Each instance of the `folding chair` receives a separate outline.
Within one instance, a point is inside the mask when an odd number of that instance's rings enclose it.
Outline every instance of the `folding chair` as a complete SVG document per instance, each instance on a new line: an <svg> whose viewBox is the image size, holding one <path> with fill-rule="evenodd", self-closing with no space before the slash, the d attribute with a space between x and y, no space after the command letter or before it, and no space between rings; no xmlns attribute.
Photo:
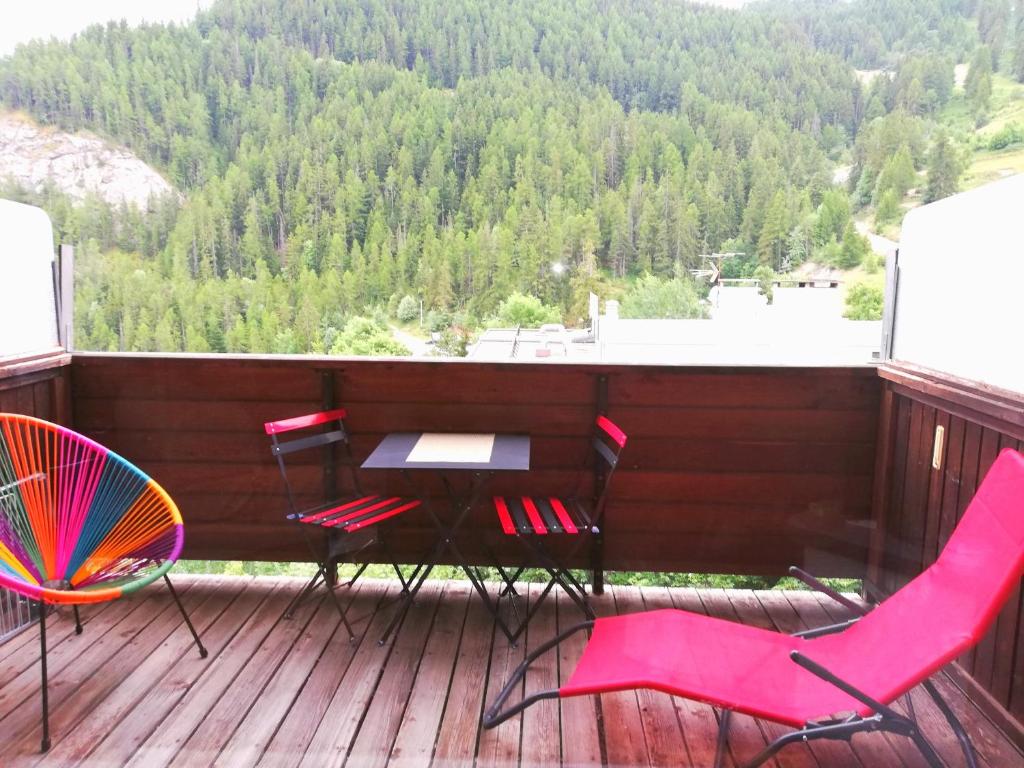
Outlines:
<svg viewBox="0 0 1024 768"><path fill-rule="evenodd" d="M596 419L592 438L593 452L586 462L575 492L569 498L547 497L494 497L493 502L503 534L516 537L527 547L532 561L518 567L509 575L499 565L499 571L505 583L499 598L507 593L515 606L515 581L530 564L536 563L548 573L550 579L511 638L513 642L522 633L554 586L559 585L590 619L596 617L588 601L585 588L566 566L558 563L544 539L570 539L569 548L563 562L572 562L583 547L601 535L601 528L611 480L628 436L603 414ZM590 478L588 468L597 472L597 494L592 500L582 498L585 484Z"/></svg>
<svg viewBox="0 0 1024 768"><path fill-rule="evenodd" d="M968 766L978 764L968 734L929 678L982 638L1024 575L1024 455L1007 448L994 464L937 561L872 611L850 621L790 636L679 610L650 611L586 622L564 632L529 655L486 713L482 724L491 729L538 700L641 688L649 688L723 707L715 766L721 766L726 748L731 710L769 719L798 729L778 737L746 765L750 768L763 764L787 744L818 739L848 739L860 732L886 731L911 738L931 767L941 768L942 762L918 726L912 707L906 716L889 705L922 682L957 737ZM594 631L580 660L564 686L527 695L521 702L501 712L502 705L521 683L530 663L570 634L590 627ZM841 599L814 579L797 572L813 585Z"/></svg>
<svg viewBox="0 0 1024 768"><path fill-rule="evenodd" d="M335 591L329 585L328 568L377 542L398 576L404 593L415 576L415 571L407 582L388 546L384 528L380 524L421 505L421 501L416 498L367 494L361 490L343 420L346 415L345 409L334 409L263 424L264 430L271 438L271 453L277 460L285 488L288 510L287 519L297 522L318 570L285 610L285 617L291 618L296 608L322 581L328 588L351 639L356 638ZM352 492L309 507L300 508L297 493L289 479L285 458L303 451L315 450L328 451L330 463L335 463L334 449L340 445L344 451L344 464L348 470ZM327 532L326 556L318 553L309 532L312 526ZM306 435L282 441L278 435L306 430ZM346 586L352 586L368 565L364 562ZM308 429L321 428L320 433L308 434Z"/></svg>

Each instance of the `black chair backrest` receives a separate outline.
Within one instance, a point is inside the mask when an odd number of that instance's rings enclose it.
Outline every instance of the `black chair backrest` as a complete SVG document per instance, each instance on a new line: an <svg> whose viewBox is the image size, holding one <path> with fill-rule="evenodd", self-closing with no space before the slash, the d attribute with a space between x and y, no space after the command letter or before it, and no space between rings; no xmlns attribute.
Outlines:
<svg viewBox="0 0 1024 768"><path fill-rule="evenodd" d="M330 450L337 443L344 447L347 465L354 490L359 491L358 480L353 465L349 437L344 425L344 417L348 414L344 408L338 408L272 422L264 423L264 430L271 438L271 453L277 460L285 487L289 505L293 516L301 515L313 510L298 510L296 503L296 497L290 482L284 457L298 452L317 448ZM322 432L281 440L278 436L299 431L305 432L319 426Z"/></svg>

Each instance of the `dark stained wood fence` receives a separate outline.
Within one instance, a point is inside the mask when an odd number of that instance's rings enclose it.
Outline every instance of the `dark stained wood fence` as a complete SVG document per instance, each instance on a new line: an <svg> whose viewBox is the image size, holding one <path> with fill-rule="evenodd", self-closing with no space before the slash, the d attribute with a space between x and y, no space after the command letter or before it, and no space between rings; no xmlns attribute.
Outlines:
<svg viewBox="0 0 1024 768"><path fill-rule="evenodd" d="M34 416L59 423L68 424L70 420L70 356L61 354L19 361L0 362L0 413L16 413Z"/></svg>
<svg viewBox="0 0 1024 768"><path fill-rule="evenodd" d="M261 423L320 409L325 393L347 408L357 459L363 459L389 431L514 431L532 435L532 471L495 477L490 490L497 493L565 493L575 486L588 445L587 437L600 402L630 436L608 511L605 563L606 568L768 574L781 574L789 564L802 564L826 576L861 576L866 566L880 383L874 368L691 368L362 360L299 357L111 355L75 353L73 362L75 427L136 462L166 487L180 506L186 522L188 558L288 560L308 557L299 535L284 522L281 485ZM433 539L422 514L404 515L395 544L410 561ZM481 557L478 543L498 530L489 504L480 504L464 539L474 558ZM400 476L366 472L361 478L373 490L407 492ZM294 477L314 495L321 489L322 467L312 463L299 467ZM443 495L435 477L424 475L416 484L433 498ZM494 536L506 556L519 551Z"/></svg>
<svg viewBox="0 0 1024 768"><path fill-rule="evenodd" d="M889 437L879 450L889 471L876 510L880 532L871 548L871 585L884 595L898 589L934 561L999 452L1006 447L1024 448L1024 402L1004 393L990 391L925 372L894 368L882 370L887 389L883 397L883 421L889 423ZM1024 719L1024 597L1019 586L983 641L959 660L959 667L1019 721ZM942 426L945 436L939 470L932 467L936 426Z"/></svg>

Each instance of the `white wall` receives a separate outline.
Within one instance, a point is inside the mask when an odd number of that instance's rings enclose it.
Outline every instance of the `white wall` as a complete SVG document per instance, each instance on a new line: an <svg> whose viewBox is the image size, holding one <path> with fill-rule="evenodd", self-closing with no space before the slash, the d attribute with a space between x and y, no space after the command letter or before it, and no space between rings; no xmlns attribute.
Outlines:
<svg viewBox="0 0 1024 768"><path fill-rule="evenodd" d="M900 269L893 340L893 359L910 363L1024 394L1024 175L1016 175L908 212L903 225L899 256Z"/></svg>
<svg viewBox="0 0 1024 768"><path fill-rule="evenodd" d="M52 227L49 217L41 209L0 199L0 358L48 350L58 346L58 339L52 271L54 253Z"/></svg>

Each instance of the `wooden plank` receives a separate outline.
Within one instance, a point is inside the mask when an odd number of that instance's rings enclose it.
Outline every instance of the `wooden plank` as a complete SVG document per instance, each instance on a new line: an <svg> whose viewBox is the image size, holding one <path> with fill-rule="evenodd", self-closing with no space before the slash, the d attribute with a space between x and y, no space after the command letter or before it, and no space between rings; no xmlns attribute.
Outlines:
<svg viewBox="0 0 1024 768"><path fill-rule="evenodd" d="M913 402L912 406L910 427L911 431L908 460L907 488L904 497L904 510L899 531L901 558L902 583L908 581L922 569L921 559L924 545L925 521L927 513L929 478L931 474L931 451L936 413L935 409Z"/></svg>
<svg viewBox="0 0 1024 768"><path fill-rule="evenodd" d="M17 740L12 740L2 753L17 758L26 765L52 762L74 764L85 758L97 742L106 735L112 725L131 710L155 679L179 662L184 653L200 655L176 605L170 604L157 614L145 629L134 636L106 663L78 688L73 696L50 707L50 728L55 744L45 757L37 753L41 731L38 727L26 732ZM228 586L220 579L214 579L201 587L196 586L181 595L182 604L199 632L203 632L224 609L235 593L227 593L228 600L216 599L216 589Z"/></svg>
<svg viewBox="0 0 1024 768"><path fill-rule="evenodd" d="M208 710L203 719L181 746L170 766L188 767L197 755L208 756L212 762L226 745L241 722L260 699L265 688L289 656L294 645L307 630L307 626L318 612L322 611L325 617L329 615L324 609L325 598L322 594L298 606L292 619L278 621L252 654L243 668L236 677L222 692L215 705ZM249 752L239 756L252 761L243 764L254 764L259 755ZM278 721L273 720L263 725L274 728Z"/></svg>
<svg viewBox="0 0 1024 768"><path fill-rule="evenodd" d="M559 699L560 711L562 754L562 764L566 766L598 766L603 764L600 727L601 715L598 696L581 696ZM559 643L557 650L558 657L559 687L567 683L586 647L589 631L581 630L571 635ZM558 619L558 632L562 633L585 620L578 607L564 591L558 590L556 599Z"/></svg>
<svg viewBox="0 0 1024 768"><path fill-rule="evenodd" d="M923 527L923 547L920 559L923 567L929 566L936 556L941 520L941 510L944 485L944 469L947 461L948 441L950 429L950 416L938 410L935 415L935 424L933 428L929 461L929 480ZM939 458L940 469L935 469L932 463L934 456L934 441L940 426L943 431L942 451Z"/></svg>
<svg viewBox="0 0 1024 768"><path fill-rule="evenodd" d="M163 722L166 715L203 674L209 673L211 665L219 656L223 649L256 608L272 594L277 585L272 581L235 577L243 588L241 593L203 634L202 639L210 654L207 660L187 654L171 669L153 683L129 716L109 724L110 733L95 745L90 758L100 765L123 765L139 750L140 746Z"/></svg>
<svg viewBox="0 0 1024 768"><path fill-rule="evenodd" d="M561 760L560 715L559 701L547 698L534 704L523 712L521 760L524 765L544 765L559 764ZM531 653L537 646L551 639L557 632L556 598L550 592L528 626L522 641L527 654ZM559 653L551 651L537 658L528 668L525 678L525 690L527 694L544 690L557 689L559 685ZM537 601L545 585L535 582L529 584L529 603L532 607ZM498 634L495 642L502 642L502 636Z"/></svg>
<svg viewBox="0 0 1024 768"><path fill-rule="evenodd" d="M962 419L951 416L947 436L945 458L943 466L943 486L941 502L938 512L939 520L939 530L934 557L938 555L945 546L956 525L962 473L966 424Z"/></svg>
<svg viewBox="0 0 1024 768"><path fill-rule="evenodd" d="M425 584L416 605L412 606L388 643L382 646L373 638L380 638L395 612L401 609L403 601L395 601L375 613L366 634L370 642L365 642L352 660L312 739L307 747L300 765L317 768L344 764L355 741L362 732L363 719L370 717L370 710L374 709L373 731L380 734L394 710L395 701L401 699L401 681L396 681L393 672L378 704L378 688L390 664L390 655L397 650L402 654L394 669L407 670L411 651L418 643L422 649L429 622L433 616L441 584L432 580ZM389 741L377 746L386 752L391 746ZM365 742L360 745L361 754L366 749Z"/></svg>
<svg viewBox="0 0 1024 768"><path fill-rule="evenodd" d="M309 622L295 639L293 645L286 649L286 655L224 746L213 765L233 767L242 765L251 766L258 762L281 724L293 709L293 705L317 660L324 651L332 637L340 631L347 638L347 631L343 627L334 601L324 596ZM361 586L357 584L352 590L339 590L338 598L347 613ZM306 713L295 711L295 717L305 717ZM253 688L251 679L245 683L248 688ZM364 623L354 630L365 629Z"/></svg>
<svg viewBox="0 0 1024 768"><path fill-rule="evenodd" d="M265 768L293 768L298 765L333 700L338 694L352 661L361 650L372 653L390 615L381 620L375 616L391 582L363 578L358 583L358 590L347 605L347 615L357 633L357 642L350 641L347 631L339 621L334 633L315 662L306 681L291 707L287 716L273 735L262 756L259 765Z"/></svg>
<svg viewBox="0 0 1024 768"><path fill-rule="evenodd" d="M470 598L481 602L468 580L448 582L441 598L427 642L415 674L415 679L387 764L395 768L428 768L431 764L443 717L450 704L456 709L465 707L467 702L459 700L450 701L450 692L467 615Z"/></svg>
<svg viewBox="0 0 1024 768"><path fill-rule="evenodd" d="M170 604L170 597L165 588L158 587L148 591L142 599L119 600L106 611L109 627L116 627L116 631L84 633L80 636L73 635L47 653L50 699L55 702L69 695L98 667L102 665L116 650L124 639L129 638L142 630L150 617ZM39 716L38 693L41 686L37 650L34 663L3 683L0 693L0 721L9 732L19 732L15 722L33 722Z"/></svg>
<svg viewBox="0 0 1024 768"><path fill-rule="evenodd" d="M998 617L996 626L990 632L994 637L993 659L991 677L991 683L987 688L1003 707L1009 706L1014 664L1024 665L1024 657L1015 661L1014 654L1021 614L1022 594L1022 582L1018 581ZM1008 438L1004 435L1000 438L999 450L1016 447L1016 441Z"/></svg>
<svg viewBox="0 0 1024 768"><path fill-rule="evenodd" d="M792 369L728 370L715 373L685 368L677 372L670 368L653 374L618 369L610 378L609 399L622 403L663 407L739 408L753 404L772 409L867 409L876 414L881 385L877 377L865 376L863 369Z"/></svg>
<svg viewBox="0 0 1024 768"><path fill-rule="evenodd" d="M459 639L453 674L433 756L433 764L443 768L471 768L474 763L479 730L483 709L486 704L482 682L486 680L494 632L494 622L483 602L475 594L470 596L468 610L463 630Z"/></svg>
<svg viewBox="0 0 1024 768"><path fill-rule="evenodd" d="M887 385L883 390L880 405L877 430L873 473L871 515L872 526L868 557L867 579L875 584L881 583L885 544L889 524L890 494L895 446L896 414L896 397Z"/></svg>
<svg viewBox="0 0 1024 768"><path fill-rule="evenodd" d="M348 757L347 764L358 767L381 768L386 765L409 702L413 685L426 650L428 637L449 584L433 582L421 591L393 643L393 648L378 684L369 703ZM465 610L465 601L461 599L453 614L447 617L452 621L457 613ZM434 732L428 749L432 751Z"/></svg>
<svg viewBox="0 0 1024 768"><path fill-rule="evenodd" d="M649 756L649 765L653 768L663 766L697 765L690 756L672 697L664 693L647 689L638 689L636 693ZM640 588L615 586L616 607L620 613L633 613L645 610L645 600ZM666 638L666 642L672 642L671 638Z"/></svg>
<svg viewBox="0 0 1024 768"><path fill-rule="evenodd" d="M728 440L748 440L786 442L835 442L838 436L842 436L843 442L874 445L877 415L874 410L776 410L754 407L724 409L646 408L619 406L612 402L608 415L629 435L638 434L646 437L673 436L682 441L711 439Z"/></svg>
<svg viewBox="0 0 1024 768"><path fill-rule="evenodd" d="M637 693L631 690L601 694L599 698L604 732L606 758L609 765L650 765L650 760ZM624 611L620 609L620 593L618 587L606 588L605 595L593 597L592 606L599 617L611 616Z"/></svg>
<svg viewBox="0 0 1024 768"><path fill-rule="evenodd" d="M902 364L881 366L878 370L880 376L894 382L893 386L908 392L912 396L924 402L929 402L953 414L998 431L1017 432L1024 428L1024 414L1021 394L958 378L946 373L934 372Z"/></svg>
<svg viewBox="0 0 1024 768"><path fill-rule="evenodd" d="M38 662L39 648L38 630L26 629L0 645L0 688L25 668ZM53 649L73 635L75 626L72 613L67 609L61 609L47 617L47 643L49 648ZM80 617L84 632L89 622L102 615L105 609L119 601L110 601L102 603L80 606Z"/></svg>
<svg viewBox="0 0 1024 768"><path fill-rule="evenodd" d="M480 729L476 764L480 766L510 766L519 764L523 716L520 714L489 730ZM494 629L485 689L484 706L488 706L511 678L513 672L524 659L526 643L521 640L513 647L498 629ZM507 600L502 607L503 617L507 623L515 622ZM529 592L525 588L522 592L521 609L524 616L529 607ZM523 691L521 686L517 697L514 693L506 704L511 705L522 699Z"/></svg>
<svg viewBox="0 0 1024 768"><path fill-rule="evenodd" d="M248 618L216 657L212 657L205 673L165 714L160 726L134 751L127 765L154 767L169 765L176 757L183 746L197 730L206 723L209 713L216 707L224 692L247 665L265 640L276 627L287 604L301 587L297 580L273 581L266 586L273 591ZM208 753L204 756L208 761L216 755ZM192 749L198 748L198 741L192 741Z"/></svg>
<svg viewBox="0 0 1024 768"><path fill-rule="evenodd" d="M358 410L350 409L346 424L356 433L383 433L400 431L507 432L547 435L588 435L594 410L588 406L535 403L519 405L497 404L456 404L449 401L427 404L402 402L385 404L369 404ZM153 398L147 399L96 399L75 397L76 426L90 434L125 429L139 429L143 424L154 430L232 432L261 431L264 423L289 414L301 414L320 409L318 404L304 401L196 401ZM817 419L821 431L829 424L846 425L855 430L858 412L853 416Z"/></svg>
<svg viewBox="0 0 1024 768"><path fill-rule="evenodd" d="M893 456L894 462L892 473L891 498L883 541L885 549L882 559L883 566L881 574L882 578L880 585L885 591L890 592L896 589L899 581L900 565L899 559L900 551L898 533L904 512L904 498L906 490L909 457L911 404L906 398L896 398L896 423L895 440Z"/></svg>
<svg viewBox="0 0 1024 768"><path fill-rule="evenodd" d="M991 692L993 688L993 674L998 626L997 624L990 628L975 647L973 656L972 675L979 684ZM979 456L978 482L979 486L999 453L1000 443L1000 434L985 428L982 433ZM1014 622L1014 632L1016 628L1016 622Z"/></svg>

